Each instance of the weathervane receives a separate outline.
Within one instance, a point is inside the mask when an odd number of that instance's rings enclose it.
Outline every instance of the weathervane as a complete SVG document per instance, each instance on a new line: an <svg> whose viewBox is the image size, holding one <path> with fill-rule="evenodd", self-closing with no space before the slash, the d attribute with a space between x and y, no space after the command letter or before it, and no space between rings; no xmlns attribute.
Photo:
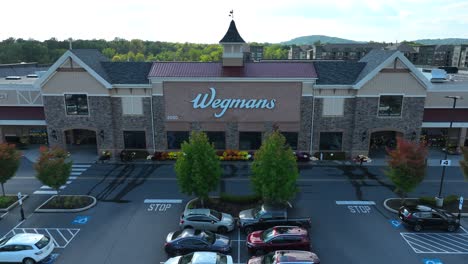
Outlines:
<svg viewBox="0 0 468 264"><path fill-rule="evenodd" d="M234 19L233 10L231 10L229 16L233 18L231 19Z"/></svg>

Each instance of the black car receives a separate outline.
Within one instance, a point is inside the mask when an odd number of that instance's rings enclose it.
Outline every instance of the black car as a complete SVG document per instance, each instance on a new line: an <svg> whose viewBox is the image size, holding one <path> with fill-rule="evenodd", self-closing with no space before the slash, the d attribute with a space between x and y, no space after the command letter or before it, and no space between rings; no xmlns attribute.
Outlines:
<svg viewBox="0 0 468 264"><path fill-rule="evenodd" d="M166 252L171 255L180 255L189 253L197 251L214 251L226 254L231 251L230 239L228 237L216 234L209 231L206 231L189 228L169 233L166 239L165 248Z"/></svg>
<svg viewBox="0 0 468 264"><path fill-rule="evenodd" d="M456 216L451 213L441 209L433 208L429 206L421 205L415 206L403 206L400 208L398 213L399 217L405 225L412 227L415 231L419 231L423 229L433 229L431 228L440 229L444 229L450 232L454 232L460 227L460 223Z"/></svg>

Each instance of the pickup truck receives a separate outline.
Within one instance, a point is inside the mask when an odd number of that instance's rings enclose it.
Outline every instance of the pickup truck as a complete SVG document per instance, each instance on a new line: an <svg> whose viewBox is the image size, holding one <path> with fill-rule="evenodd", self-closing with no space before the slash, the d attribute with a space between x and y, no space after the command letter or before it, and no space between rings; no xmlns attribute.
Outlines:
<svg viewBox="0 0 468 264"><path fill-rule="evenodd" d="M276 206L264 204L255 208L244 210L239 213L239 218L238 225L241 230L247 234L252 232L256 230L264 230L274 226L279 226L283 225L292 226L298 226L307 228L310 227L310 218L288 218L287 211L287 206Z"/></svg>

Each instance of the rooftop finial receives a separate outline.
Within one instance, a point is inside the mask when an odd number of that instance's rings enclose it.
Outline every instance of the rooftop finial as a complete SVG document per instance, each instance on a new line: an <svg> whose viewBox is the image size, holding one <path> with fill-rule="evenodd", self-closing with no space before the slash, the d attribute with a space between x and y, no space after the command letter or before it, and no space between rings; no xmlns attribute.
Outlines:
<svg viewBox="0 0 468 264"><path fill-rule="evenodd" d="M233 10L231 10L229 16L233 18L231 19L234 19Z"/></svg>
<svg viewBox="0 0 468 264"><path fill-rule="evenodd" d="M69 45L69 50L72 50L72 41L73 41L71 37L68 39Z"/></svg>

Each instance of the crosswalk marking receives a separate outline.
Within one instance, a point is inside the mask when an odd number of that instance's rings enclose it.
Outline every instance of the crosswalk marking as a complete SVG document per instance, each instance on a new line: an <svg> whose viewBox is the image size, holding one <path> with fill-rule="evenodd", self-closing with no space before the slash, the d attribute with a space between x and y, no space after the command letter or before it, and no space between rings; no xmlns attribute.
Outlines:
<svg viewBox="0 0 468 264"><path fill-rule="evenodd" d="M60 187L60 191L61 190L65 189L68 184L72 183L72 180L76 180L78 176L83 175L81 174L93 165L80 164L76 164L78 165L72 165L72 167L70 175L66 184ZM32 193L35 194L49 194L47 195L53 194L51 195L57 194L57 192L52 190L53 189L49 186L44 185L39 188L41 189L34 192Z"/></svg>
<svg viewBox="0 0 468 264"><path fill-rule="evenodd" d="M416 253L429 253L452 254L468 254L468 234L466 233L451 234L443 233L400 233L403 238L414 251Z"/></svg>
<svg viewBox="0 0 468 264"><path fill-rule="evenodd" d="M14 228L6 234L4 237L22 233L34 233L46 235L52 239L54 243L56 248L65 248L78 233L81 229L73 228L18 228Z"/></svg>

